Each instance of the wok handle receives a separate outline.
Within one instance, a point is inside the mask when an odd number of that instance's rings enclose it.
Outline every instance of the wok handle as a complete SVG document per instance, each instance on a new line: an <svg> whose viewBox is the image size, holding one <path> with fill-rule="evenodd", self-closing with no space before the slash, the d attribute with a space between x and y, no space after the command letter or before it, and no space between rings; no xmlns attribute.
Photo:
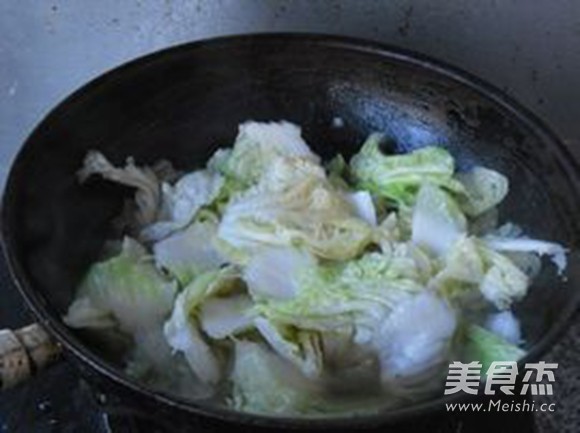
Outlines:
<svg viewBox="0 0 580 433"><path fill-rule="evenodd" d="M37 323L34 323L25 327L15 330L6 329L0 330L0 378L1 382L0 386L2 390L10 388L26 380L58 359L62 352L61 346L53 340L46 330Z"/></svg>

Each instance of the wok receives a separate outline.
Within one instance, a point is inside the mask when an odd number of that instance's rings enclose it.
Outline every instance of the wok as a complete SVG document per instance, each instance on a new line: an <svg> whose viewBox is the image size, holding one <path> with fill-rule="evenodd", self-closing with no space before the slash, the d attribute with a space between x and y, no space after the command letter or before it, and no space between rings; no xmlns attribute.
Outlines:
<svg viewBox="0 0 580 433"><path fill-rule="evenodd" d="M58 356L60 349L96 387L104 387L148 409L155 416L209 423L223 421L279 429L283 427L336 428L384 425L441 410L444 403L465 398L457 393L366 417L306 420L287 417L277 418L239 413L203 402L193 402L147 388L133 380L63 324L61 317L73 298L76 286L88 265L95 259L127 193L102 181L82 187L74 176L88 150L97 148L117 164L130 155L143 165L165 157L181 169L199 168L217 148L232 143L239 123L248 120L289 120L302 126L305 139L323 157L354 154L370 131L382 131L390 137L390 151L401 151L436 144L449 149L463 169L476 164L491 167L509 176L511 191L500 210L503 219L520 222L530 236L560 242L570 247L567 281L560 278L546 265L525 300L517 306L529 352L524 362L538 359L553 344L577 308L580 299L577 248L580 237L578 205L580 198L578 166L561 142L537 117L495 88L456 68L412 52L371 42L323 35L272 34L228 37L182 45L143 57L104 74L63 101L41 122L25 142L11 168L2 203L2 243L15 283L40 322L22 334L3 333L11 343L1 349L11 357L16 376L3 375L7 386ZM26 355L27 371L19 370L14 354Z"/></svg>

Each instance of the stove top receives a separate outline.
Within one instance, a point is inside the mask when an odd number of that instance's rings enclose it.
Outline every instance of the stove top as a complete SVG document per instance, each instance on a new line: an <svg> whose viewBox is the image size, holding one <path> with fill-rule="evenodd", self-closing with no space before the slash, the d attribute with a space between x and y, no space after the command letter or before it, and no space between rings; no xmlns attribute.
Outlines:
<svg viewBox="0 0 580 433"><path fill-rule="evenodd" d="M37 375L25 384L14 389L2 392L0 396L0 432L17 433L142 433L177 433L184 430L184 426L173 426L170 420L151 419L136 409L132 411L127 404L117 405L114 400L97 393L78 374L72 365L62 362ZM465 433L517 431L522 433L535 432L533 415L529 413L470 413L453 415L446 414L415 420L410 424L392 426L399 433ZM33 318L26 308L10 279L3 258L0 258L0 327L16 328L32 322ZM223 431L225 426L209 427L202 423L186 428L199 433ZM252 427L247 428L227 426L229 430L242 431L255 431ZM388 428L384 427L376 431L387 432Z"/></svg>

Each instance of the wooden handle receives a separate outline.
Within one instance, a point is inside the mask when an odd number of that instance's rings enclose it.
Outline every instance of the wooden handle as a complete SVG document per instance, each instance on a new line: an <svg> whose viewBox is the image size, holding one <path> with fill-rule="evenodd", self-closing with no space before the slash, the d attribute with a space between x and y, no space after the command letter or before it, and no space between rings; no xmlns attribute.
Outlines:
<svg viewBox="0 0 580 433"><path fill-rule="evenodd" d="M36 323L17 330L10 330L8 329L0 330L0 371L1 389L6 389L14 386L24 381L33 375L58 359L62 351L60 345L54 341L48 333L38 324Z"/></svg>

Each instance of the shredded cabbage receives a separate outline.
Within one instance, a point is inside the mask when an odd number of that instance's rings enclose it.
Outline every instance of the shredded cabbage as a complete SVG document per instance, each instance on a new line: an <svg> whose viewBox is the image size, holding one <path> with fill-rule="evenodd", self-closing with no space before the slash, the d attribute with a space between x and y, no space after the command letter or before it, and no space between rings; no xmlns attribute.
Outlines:
<svg viewBox="0 0 580 433"><path fill-rule="evenodd" d="M454 161L452 157L445 149L438 147L427 147L402 155L386 155L380 150L380 145L384 138L381 134L371 134L358 153L350 160L350 167L359 187L378 195L386 197L400 204L411 204L420 185L427 182L443 187L451 191L464 192L464 188L461 182L453 178L454 170Z"/></svg>
<svg viewBox="0 0 580 433"><path fill-rule="evenodd" d="M437 254L445 254L462 235L466 233L467 224L466 219L457 204L449 194L431 183L425 183L420 188L413 211L412 224L412 238L413 242L429 249Z"/></svg>
<svg viewBox="0 0 580 433"><path fill-rule="evenodd" d="M467 327L465 339L464 354L464 358L467 362L476 361L481 362L482 366L482 373L487 373L492 362L497 361L502 362L517 361L527 354L524 350L506 340L500 336L480 326L472 324Z"/></svg>
<svg viewBox="0 0 580 433"><path fill-rule="evenodd" d="M187 285L193 278L201 273L218 268L222 265L227 263L227 259L220 253L216 244L217 222L212 219L201 221L196 221L188 227L152 245L155 260L158 266L168 271L183 285Z"/></svg>
<svg viewBox="0 0 580 433"><path fill-rule="evenodd" d="M236 409L254 413L270 414L298 415L311 412L314 398L315 387L301 375L296 369L259 343L248 341L236 341L234 355L234 364L231 376L233 388L230 405Z"/></svg>
<svg viewBox="0 0 580 433"><path fill-rule="evenodd" d="M167 237L172 233L188 225L203 206L211 204L219 195L224 185L224 179L220 174L210 170L199 170L183 176L174 186L166 183L162 184L162 205L158 221L144 228L140 237L149 241L157 241Z"/></svg>
<svg viewBox="0 0 580 433"><path fill-rule="evenodd" d="M475 217L492 209L504 199L508 192L508 179L499 172L482 167L475 167L467 172L457 174L457 178L463 185L465 189L465 195L459 197L464 212L470 216Z"/></svg>
<svg viewBox="0 0 580 433"><path fill-rule="evenodd" d="M269 123L247 122L240 125L238 135L234 144L233 149L228 158L218 164L227 175L232 177L242 184L248 185L258 182L265 170L280 157L297 157L306 159L316 164L319 162L319 157L312 152L301 136L301 129L297 126L288 122L283 121ZM219 157L224 158L222 153Z"/></svg>
<svg viewBox="0 0 580 433"><path fill-rule="evenodd" d="M161 205L161 191L160 182L154 171L148 167L137 167L133 158L128 157L124 168L116 168L102 153L95 151L89 151L84 160L83 167L77 173L79 180L83 182L93 175L97 174L108 180L127 186L132 187L136 189L134 203L135 210L129 217L132 221L128 222L135 224L140 228L154 222L158 215Z"/></svg>
<svg viewBox="0 0 580 433"><path fill-rule="evenodd" d="M175 353L182 353L190 367L200 380L209 384L215 384L221 377L221 366L216 354L201 333L199 321L199 311L203 302L215 296L235 292L238 287L238 274L233 268L225 268L218 271L209 271L194 279L176 298L171 317L167 321L164 326L164 334L167 341Z"/></svg>
<svg viewBox="0 0 580 433"><path fill-rule="evenodd" d="M123 240L122 251L111 259L92 265L80 286L76 300L72 303L64 320L69 326L78 328L89 327L101 327L110 325L114 321L125 332L132 334L159 326L171 311L177 288L176 282L167 279L157 270L152 259L143 246L136 241L128 237Z"/></svg>
<svg viewBox="0 0 580 433"><path fill-rule="evenodd" d="M516 345L520 344L522 341L521 327L519 321L512 311L507 310L496 313L493 313L489 315L486 321L485 326L486 329L504 339L510 343Z"/></svg>
<svg viewBox="0 0 580 433"><path fill-rule="evenodd" d="M377 348L382 367L382 379L387 382L419 375L438 369L446 365L448 359L451 342L456 326L456 314L450 306L431 292L426 291L414 296L409 296L397 305L391 314L387 316L380 325L373 342Z"/></svg>
<svg viewBox="0 0 580 433"><path fill-rule="evenodd" d="M309 160L297 158L278 158L267 167L259 183L245 192L234 197L225 209L218 231L218 237L234 248L245 252L251 256L268 247L282 247L299 246L322 258L336 260L347 260L357 255L370 243L372 231L370 225L359 217L356 210L343 195L328 182L322 168Z"/></svg>
<svg viewBox="0 0 580 433"><path fill-rule="evenodd" d="M454 157L442 147L432 146L397 155L385 155L381 149L382 135L372 133L348 164L340 154L324 165L302 137L300 127L284 122L244 122L231 148L216 149L206 166L188 173L177 172L167 161L148 167L138 167L130 157L125 167L117 168L98 152L89 152L78 177L82 180L94 174L137 190L120 218L130 237L111 239L104 249L107 258L90 266L63 321L72 328L84 330L122 351L126 372L152 386L191 398L211 398L237 410L268 415L295 416L325 416L367 413L430 397L440 391L450 359L482 362L485 371L493 361L515 361L525 355L526 330L518 321L516 304L525 298L537 274L543 273L542 255L550 258L560 275L565 276L567 248L554 242L528 238L522 228L510 222L498 227L502 200L508 195L509 181L503 174L483 166L456 173Z"/></svg>

